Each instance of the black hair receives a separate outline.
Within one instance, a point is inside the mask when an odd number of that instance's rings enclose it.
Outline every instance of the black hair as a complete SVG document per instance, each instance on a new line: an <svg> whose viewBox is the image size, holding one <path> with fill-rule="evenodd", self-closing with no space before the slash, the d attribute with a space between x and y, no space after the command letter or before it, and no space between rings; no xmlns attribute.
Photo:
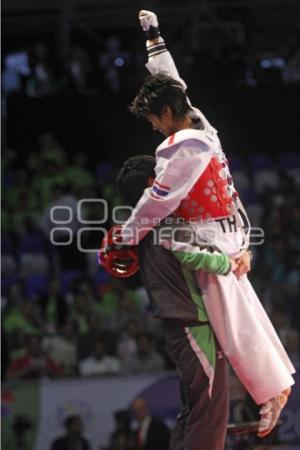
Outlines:
<svg viewBox="0 0 300 450"><path fill-rule="evenodd" d="M118 421L118 428L122 427L123 430L128 433L130 432L130 416L128 410L118 410L114 412L114 417L116 421L117 423Z"/></svg>
<svg viewBox="0 0 300 450"><path fill-rule="evenodd" d="M138 117L145 117L150 114L156 114L159 118L162 114L165 107L169 107L173 114L174 118L183 118L191 108L183 87L180 82L165 74L161 73L160 74L152 75L148 77L135 98L129 107L129 110Z"/></svg>
<svg viewBox="0 0 300 450"><path fill-rule="evenodd" d="M75 415L70 415L66 417L64 424L65 424L65 428L69 430L70 428L78 419L81 420L81 419L80 415L74 414Z"/></svg>
<svg viewBox="0 0 300 450"><path fill-rule="evenodd" d="M150 177L155 178L155 173L154 169L156 164L155 158L147 155L137 155L126 160L121 169L117 178L117 185L119 190L122 195L125 202L130 206L135 206L142 195L144 190L147 186L147 182Z"/></svg>

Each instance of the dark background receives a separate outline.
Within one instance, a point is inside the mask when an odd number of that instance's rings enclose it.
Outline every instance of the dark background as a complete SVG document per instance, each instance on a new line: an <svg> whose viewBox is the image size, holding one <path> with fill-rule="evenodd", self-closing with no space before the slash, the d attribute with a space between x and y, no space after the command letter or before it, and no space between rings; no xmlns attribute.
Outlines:
<svg viewBox="0 0 300 450"><path fill-rule="evenodd" d="M23 50L28 52L31 70L39 58L35 54L36 43L42 43L47 47L45 59L55 81L66 77L65 62L74 47L80 47L88 58L90 66L86 72L84 87L76 88L70 79L52 90L52 96L36 95L32 98L26 94L26 77L22 77L22 90L7 99L6 139L8 146L17 146L23 152L29 151L36 142L37 135L52 131L68 152L87 151L91 161L113 159L118 160L135 153L151 153L159 140L145 124L138 125L126 109L146 74L145 64L144 38L137 21L137 11L142 8L153 9L158 13L163 34L181 73L189 87L188 92L193 104L201 108L218 131L226 153L243 155L253 152L283 152L285 148L295 150L299 145L298 125L299 121L298 104L300 99L299 84L285 74L288 65L299 49L299 2L293 0L279 1L225 1L160 1L66 1L24 1L8 0L3 2L3 61L7 53ZM104 55L118 55L125 55L123 67L115 67L113 60L104 66L99 66L99 58ZM117 70L120 81L118 90L112 91L105 75L112 65ZM261 68L261 61L267 58L280 58L286 67ZM113 36L119 40L118 50L110 53L107 49L107 40Z"/></svg>

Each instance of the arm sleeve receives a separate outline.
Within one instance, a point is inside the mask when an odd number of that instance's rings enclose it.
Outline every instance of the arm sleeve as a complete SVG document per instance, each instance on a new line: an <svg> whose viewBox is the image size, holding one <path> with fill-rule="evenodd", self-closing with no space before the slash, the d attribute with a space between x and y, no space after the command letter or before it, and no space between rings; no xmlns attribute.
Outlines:
<svg viewBox="0 0 300 450"><path fill-rule="evenodd" d="M176 210L180 203L187 195L203 172L206 168L211 158L211 154L205 144L198 140L194 139L190 139L177 144L179 147L172 158L168 160L161 158L157 161L156 173L157 175L151 188L147 188L126 223L122 231L122 235L123 241L130 245L135 245L152 229L162 220Z"/></svg>
<svg viewBox="0 0 300 450"><path fill-rule="evenodd" d="M189 269L194 271L203 270L208 271L206 272L222 275L227 275L231 269L231 265L229 257L225 254L214 252L204 251L199 250L199 253L192 253L180 251L173 251L174 256L179 260L182 265Z"/></svg>
<svg viewBox="0 0 300 450"><path fill-rule="evenodd" d="M190 270L196 271L201 270L220 275L227 275L231 270L231 265L230 258L225 254L215 250L205 247L205 249L187 242L180 242L168 236L167 239L160 240L160 245L172 252L174 256L178 259L183 266Z"/></svg>
<svg viewBox="0 0 300 450"><path fill-rule="evenodd" d="M146 65L148 70L151 74L164 73L175 79L180 82L185 90L187 89L187 85L180 77L177 68L173 59L170 53L166 48L164 40L160 36L158 44L150 45L148 40L147 43L148 61Z"/></svg>

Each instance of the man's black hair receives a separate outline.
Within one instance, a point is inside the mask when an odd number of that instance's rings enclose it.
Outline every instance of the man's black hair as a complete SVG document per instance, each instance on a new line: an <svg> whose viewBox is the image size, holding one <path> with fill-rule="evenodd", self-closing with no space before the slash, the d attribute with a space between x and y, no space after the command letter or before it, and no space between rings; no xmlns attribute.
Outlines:
<svg viewBox="0 0 300 450"><path fill-rule="evenodd" d="M74 423L74 422L78 420L78 419L81 420L81 419L80 415L74 414L75 415L70 415L66 417L64 424L65 424L65 428L68 430L71 428Z"/></svg>
<svg viewBox="0 0 300 450"><path fill-rule="evenodd" d="M156 162L154 157L146 155L138 155L129 158L125 162L119 173L117 180L117 186L125 201L130 206L135 206L142 195L144 190L147 186L148 178L155 178L155 174L154 170Z"/></svg>
<svg viewBox="0 0 300 450"><path fill-rule="evenodd" d="M135 98L129 107L129 110L138 117L145 117L150 114L154 114L160 117L162 114L165 107L169 107L173 114L174 118L183 118L191 108L184 90L182 84L178 81L165 74L161 73L160 74L152 75L148 77Z"/></svg>

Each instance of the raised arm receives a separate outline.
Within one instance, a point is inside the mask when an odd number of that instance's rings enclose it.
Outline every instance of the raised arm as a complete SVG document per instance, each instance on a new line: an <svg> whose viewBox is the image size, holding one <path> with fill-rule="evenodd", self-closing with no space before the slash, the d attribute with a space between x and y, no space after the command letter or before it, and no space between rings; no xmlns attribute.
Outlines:
<svg viewBox="0 0 300 450"><path fill-rule="evenodd" d="M164 40L160 35L158 20L156 14L150 11L142 10L139 14L140 23L146 35L147 40L146 42L146 46L148 54L148 63L145 65L151 74L161 73L163 72L180 82L185 91L187 87L184 81L180 77L174 61L170 53L167 49Z"/></svg>
<svg viewBox="0 0 300 450"><path fill-rule="evenodd" d="M167 50L164 39L160 35L158 20L156 14L150 11L144 10L140 10L139 17L140 23L145 33L147 39L146 44L148 55L148 61L146 65L147 68L151 74L164 73L175 79L181 83L185 91L187 86L184 80L180 78L176 65L169 51ZM208 121L204 115L199 109L192 106L192 108L196 116L200 117L205 129L213 133L217 132Z"/></svg>

